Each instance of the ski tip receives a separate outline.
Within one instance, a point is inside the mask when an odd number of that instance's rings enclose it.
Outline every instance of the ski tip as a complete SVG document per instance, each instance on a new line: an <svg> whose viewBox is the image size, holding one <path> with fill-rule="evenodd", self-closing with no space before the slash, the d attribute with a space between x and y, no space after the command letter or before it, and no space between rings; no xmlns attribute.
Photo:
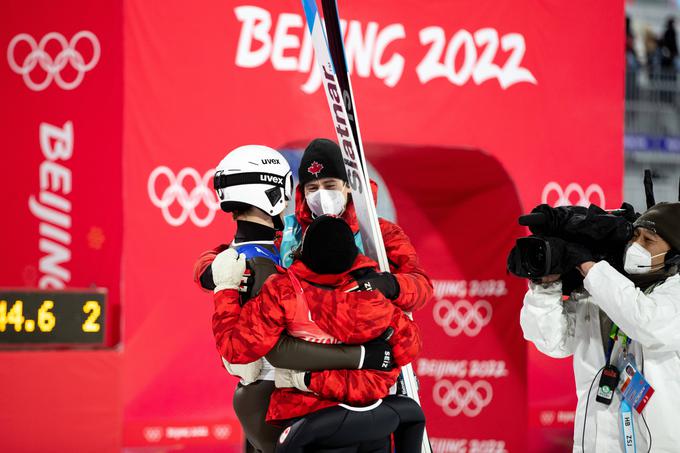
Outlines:
<svg viewBox="0 0 680 453"><path fill-rule="evenodd" d="M324 13L324 18L331 21L334 17L337 24L338 29L342 35L342 27L340 21L339 11L337 3L337 0L322 0L322 9ZM341 50L345 68L348 68L345 47L342 37L340 37L339 42ZM326 21L326 27L328 31L328 24Z"/></svg>
<svg viewBox="0 0 680 453"><path fill-rule="evenodd" d="M314 24L317 19L315 18L319 17L318 8L315 0L302 0L303 10L304 8L307 23L310 33L312 32Z"/></svg>

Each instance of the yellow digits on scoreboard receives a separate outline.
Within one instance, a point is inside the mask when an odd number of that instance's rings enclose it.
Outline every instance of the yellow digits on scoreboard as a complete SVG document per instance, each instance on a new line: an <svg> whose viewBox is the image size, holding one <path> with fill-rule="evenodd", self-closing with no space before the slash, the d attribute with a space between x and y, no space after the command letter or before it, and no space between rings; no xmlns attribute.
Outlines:
<svg viewBox="0 0 680 453"><path fill-rule="evenodd" d="M85 303L82 310L86 313L89 313L87 320L83 323L82 328L83 332L93 333L95 332L99 332L101 327L96 321L100 315L101 311L101 305L96 301L90 300Z"/></svg>
<svg viewBox="0 0 680 453"><path fill-rule="evenodd" d="M56 323L56 319L53 313L49 312L54 306L54 302L51 300L44 300L38 311L38 315L37 322L39 328L41 332L51 332L54 328Z"/></svg>
<svg viewBox="0 0 680 453"><path fill-rule="evenodd" d="M16 301L10 310L7 314L6 319L6 324L13 324L15 332L20 332L25 318L23 316L23 302L20 300L16 300Z"/></svg>
<svg viewBox="0 0 680 453"><path fill-rule="evenodd" d="M1 300L0 303L0 332L4 332L6 328L7 320L7 301L5 300Z"/></svg>

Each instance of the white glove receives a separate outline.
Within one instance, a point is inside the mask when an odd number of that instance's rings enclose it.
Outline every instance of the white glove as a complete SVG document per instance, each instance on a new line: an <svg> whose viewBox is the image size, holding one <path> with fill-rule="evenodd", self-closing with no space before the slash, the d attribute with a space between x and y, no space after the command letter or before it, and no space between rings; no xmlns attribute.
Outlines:
<svg viewBox="0 0 680 453"><path fill-rule="evenodd" d="M234 289L238 290L244 273L246 268L246 259L244 254L240 254L234 249L230 248L217 255L211 265L213 278L215 286L214 292L216 293L222 290L229 289Z"/></svg>
<svg viewBox="0 0 680 453"><path fill-rule="evenodd" d="M263 363L262 358L248 364L231 364L226 359L222 358L223 363L228 372L233 376L239 377L241 384L246 385L250 384L256 381L260 374L263 367Z"/></svg>
<svg viewBox="0 0 680 453"><path fill-rule="evenodd" d="M305 371L300 371L277 368L275 370L275 388L294 388L306 392L311 392L304 383Z"/></svg>

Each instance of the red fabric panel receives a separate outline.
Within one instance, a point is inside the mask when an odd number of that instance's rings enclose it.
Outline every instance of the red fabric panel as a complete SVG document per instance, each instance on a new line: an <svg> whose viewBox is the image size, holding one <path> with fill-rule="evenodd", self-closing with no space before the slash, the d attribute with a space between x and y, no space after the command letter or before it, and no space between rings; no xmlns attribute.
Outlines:
<svg viewBox="0 0 680 453"><path fill-rule="evenodd" d="M120 451L122 439L121 372L121 353L113 351L52 351L48 352L17 352L1 354L0 380L4 389L3 409L0 413L0 422L3 434L2 451L42 452L49 451L94 451L115 453Z"/></svg>

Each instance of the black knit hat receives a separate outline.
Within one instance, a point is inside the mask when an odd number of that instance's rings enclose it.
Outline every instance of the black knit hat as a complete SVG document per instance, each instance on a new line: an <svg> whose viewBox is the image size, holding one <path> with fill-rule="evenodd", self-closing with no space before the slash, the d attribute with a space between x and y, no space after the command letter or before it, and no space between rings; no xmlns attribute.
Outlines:
<svg viewBox="0 0 680 453"><path fill-rule="evenodd" d="M304 186L308 182L317 179L329 177L341 179L347 183L347 176L340 148L335 142L327 139L320 138L312 140L303 153L298 171L299 183Z"/></svg>
<svg viewBox="0 0 680 453"><path fill-rule="evenodd" d="M663 239L670 244L671 248L680 253L680 202L660 202L650 208L635 221L634 226L648 229L656 233Z"/></svg>
<svg viewBox="0 0 680 453"><path fill-rule="evenodd" d="M351 229L347 223L339 217L330 215L323 215L316 218L309 226L305 232L302 241L301 260L309 269L318 274L337 274L348 271L353 264L358 254L358 249L355 243L354 236Z"/></svg>

